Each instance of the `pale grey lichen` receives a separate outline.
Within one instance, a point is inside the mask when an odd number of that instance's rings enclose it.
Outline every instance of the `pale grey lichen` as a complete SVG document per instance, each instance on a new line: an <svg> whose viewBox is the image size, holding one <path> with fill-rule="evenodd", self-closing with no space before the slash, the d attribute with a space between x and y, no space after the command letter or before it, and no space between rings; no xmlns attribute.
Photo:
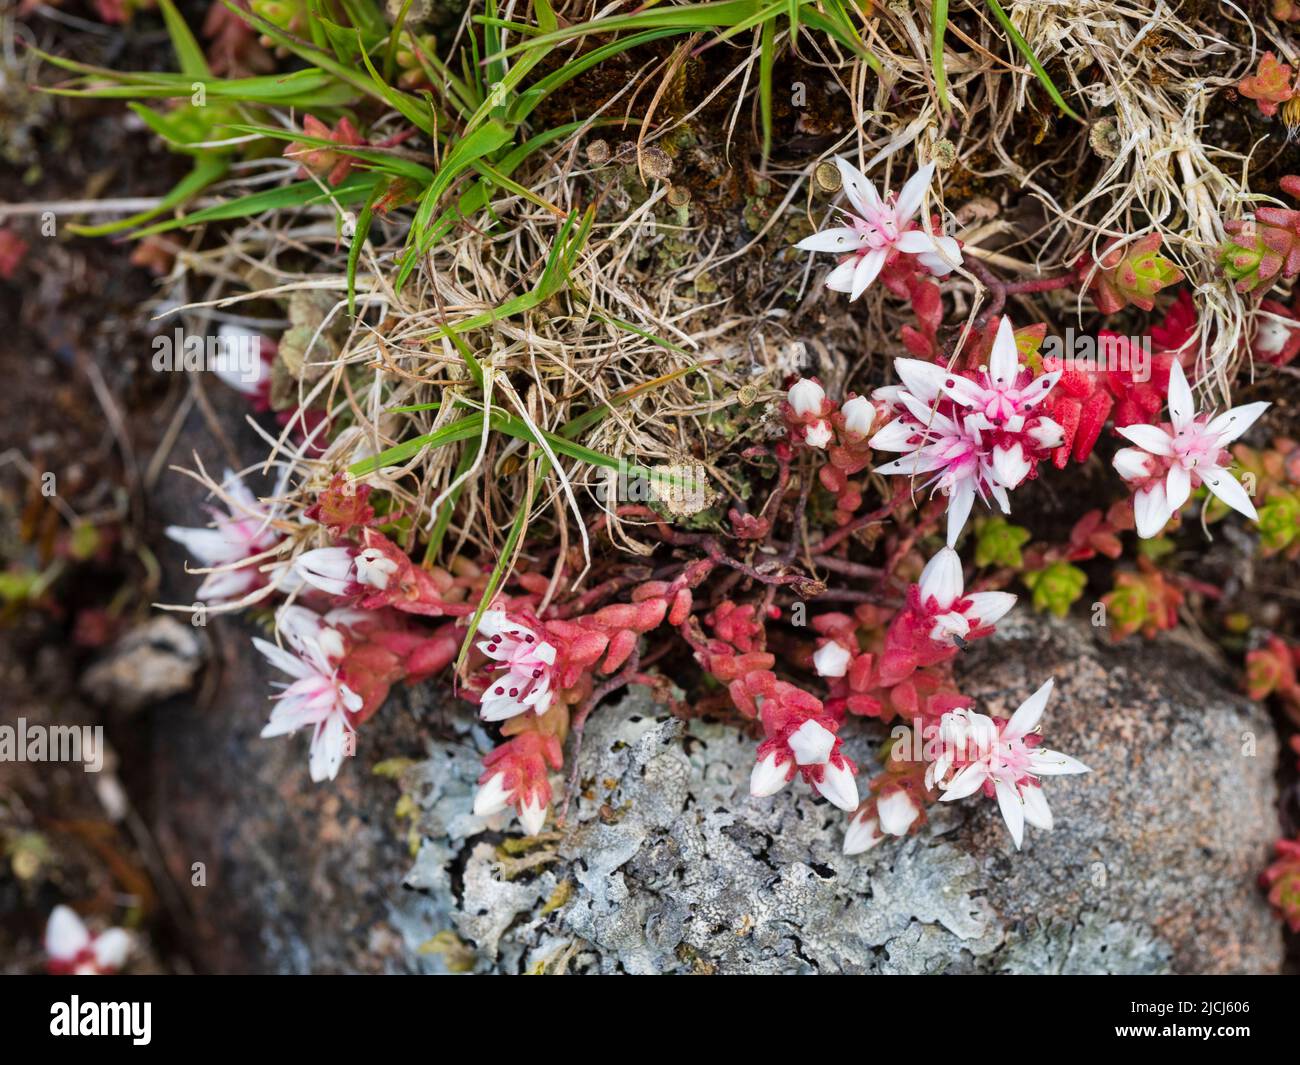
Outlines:
<svg viewBox="0 0 1300 1065"><path fill-rule="evenodd" d="M1069 728L1096 771L1087 777L1052 780L1058 830L1030 837L1016 853L992 804L941 805L921 833L851 858L841 854L845 816L796 782L772 798L753 800L747 792L755 742L732 724L675 720L641 691L602 709L589 721L568 828L545 835L530 848L502 847L519 832L506 815L487 823L471 813L479 755L491 745L487 735L450 710L442 722L448 736L403 782L418 803L419 852L405 884L414 890L392 919L413 948L447 930L473 949L477 971L863 973L1251 971L1276 966L1281 946L1250 881L1254 836L1263 844L1272 826L1254 824L1273 801L1270 769L1277 745L1260 710L1216 687L1211 678L1153 684L1147 656L1159 655L1163 667L1178 673L1166 650L1111 651L1083 627L1020 613L973 663L968 677L989 704L1016 703L1044 671L1056 673L1061 692L1053 739ZM846 752L870 774L881 728L846 728ZM1196 847L1180 847L1174 833L1145 830L1165 809L1190 837L1213 841L1216 866ZM1261 731L1260 759L1245 762L1224 744L1246 727ZM1198 945L1224 920L1224 907L1235 908L1236 938L1219 935L1213 950ZM1237 794L1234 807L1203 802L1205 791ZM1145 746L1141 769L1130 770L1131 744ZM1201 777L1181 780L1178 767L1191 759ZM1245 838L1231 851L1222 833ZM422 963L437 970L441 956L427 955Z"/></svg>

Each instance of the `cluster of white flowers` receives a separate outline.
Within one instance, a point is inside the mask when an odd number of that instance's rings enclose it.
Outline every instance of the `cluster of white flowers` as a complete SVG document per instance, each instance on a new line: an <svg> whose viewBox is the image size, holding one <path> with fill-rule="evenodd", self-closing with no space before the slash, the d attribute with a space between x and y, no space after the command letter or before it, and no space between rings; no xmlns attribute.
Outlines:
<svg viewBox="0 0 1300 1065"><path fill-rule="evenodd" d="M1171 366L1168 393L1169 422L1166 426L1132 425L1116 430L1136 446L1119 450L1113 460L1115 469L1135 489L1134 510L1138 535L1144 538L1157 536L1176 512L1187 502L1192 490L1200 484L1228 506L1254 521L1259 517L1249 495L1227 468L1230 458L1225 448L1251 427L1270 405L1265 401L1236 406L1215 417L1196 411L1191 389L1180 364L1176 361Z"/></svg>

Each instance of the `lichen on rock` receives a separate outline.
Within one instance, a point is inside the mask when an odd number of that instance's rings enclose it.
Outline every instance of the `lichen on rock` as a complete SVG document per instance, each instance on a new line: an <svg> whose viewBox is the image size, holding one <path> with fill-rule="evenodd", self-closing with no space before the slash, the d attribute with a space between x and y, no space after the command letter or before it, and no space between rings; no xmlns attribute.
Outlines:
<svg viewBox="0 0 1300 1065"><path fill-rule="evenodd" d="M478 766L471 749L489 743L479 727L462 725L460 742L442 744L404 780L417 798L422 845L405 884L421 893L407 908L410 945L447 929L474 948L476 971L811 973L1270 971L1281 962L1281 940L1254 888L1252 874L1267 844L1276 744L1262 710L1222 688L1208 667L1173 645L1113 649L1084 625L1022 614L966 664L966 683L990 710L1013 708L1045 670L1058 676L1052 734L1095 769L1086 777L1052 779L1051 801L1060 818L1055 832L1032 832L1018 854L991 804L939 809L922 832L853 858L842 855L843 814L790 788L766 800L749 798L750 740L732 724L674 719L641 692L600 710L588 724L569 826L525 845L470 812ZM848 751L869 766L873 743L858 733ZM1256 733L1254 755L1240 753L1245 732Z"/></svg>

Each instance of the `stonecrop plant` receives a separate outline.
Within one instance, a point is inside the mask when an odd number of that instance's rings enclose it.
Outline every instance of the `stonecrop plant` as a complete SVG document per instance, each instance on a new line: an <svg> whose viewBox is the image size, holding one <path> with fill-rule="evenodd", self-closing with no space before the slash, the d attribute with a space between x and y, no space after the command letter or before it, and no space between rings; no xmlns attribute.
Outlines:
<svg viewBox="0 0 1300 1065"><path fill-rule="evenodd" d="M615 505L585 535L617 519L637 523L664 558L649 575L616 575L583 587L574 548L555 558L553 574L457 555L449 569L403 549L388 533L414 529L382 494L387 473L414 450L402 443L358 465L378 475L373 482L336 472L297 515L268 509L232 474L219 488L232 513L216 515L214 528L169 530L207 568L200 595L225 606L283 597L273 619L278 643L255 637L256 648L290 681L277 696L264 737L310 731L310 776L318 782L333 779L394 683L422 680L454 664L481 719L501 732L501 744L486 757L475 813L488 819L512 809L525 833L537 834L553 816L558 787L568 803L577 784L575 754L567 783L557 784L570 734L577 748L586 719L602 700L628 685L645 685L671 709L683 712L681 687L652 665L685 652L726 695L732 712L760 728L749 792L763 801L796 780L849 815L844 848L853 854L920 828L930 805L982 796L995 801L1017 849L1028 825L1047 830L1053 823L1041 778L1088 772L1081 761L1040 747L1039 727L1052 687L1051 677L1007 720L982 714L958 686L952 664L972 642L992 635L1017 598L998 588L969 591L958 548L976 502L1009 516L1012 493L1041 476L1068 478L1071 464L1086 460L1107 423L1120 441L1113 464L1134 494L1127 507L1140 537L1156 537L1201 486L1249 519L1257 516L1225 450L1266 411L1264 402L1198 415L1181 357L1175 354L1153 402L1128 408L1123 424L1105 420L1110 408L1076 402L1104 387L1128 397L1126 384L1106 381L1108 371L1055 366L1038 352L1044 330L987 314L950 349L893 360L897 383L834 400L815 377L795 378L779 403L782 430L772 439L746 447L742 458L771 484L762 506L736 499L717 531L691 531L674 525L661 508ZM914 224L935 169L924 163L896 197L882 198L854 164L838 157L849 224L799 241L799 250L840 252L823 285L855 301L877 277L909 297L918 318L932 311L931 287L963 263L959 241ZM816 611L825 582L799 565L801 554L849 576L866 569L844 557L857 532L891 522L900 527L888 559L854 613ZM906 722L925 738L919 758L894 750L889 770L867 781L843 749L842 731L855 718ZM466 439L513 423L549 463L570 452L572 437L536 429L522 418L494 422L465 392ZM810 606L812 640L772 639L771 626ZM916 547L943 525L942 543L911 582L905 577ZM810 505L822 491L834 502L828 525L806 533ZM481 369L466 382L488 394L489 374ZM334 157L305 164L339 170Z"/></svg>
<svg viewBox="0 0 1300 1065"><path fill-rule="evenodd" d="M726 719L754 739L747 802L827 803L841 812L847 855L920 832L943 803L994 806L1015 849L1054 825L1050 778L1098 769L1050 746L1051 724L1098 708L1050 703L1055 677L1037 676L1009 715L963 691L962 657L1021 608L1062 615L1099 606L1112 639L1173 628L1187 596L1214 593L1175 552L1204 551L1211 524L1283 552L1300 542L1295 450L1252 452L1241 439L1273 408L1267 400L1231 404L1253 364L1284 368L1300 350L1300 312L1263 294L1300 275L1300 212L1224 196L1223 217L1189 192L1185 240L1150 203L1061 209L1043 232L1089 218L1075 242L1005 245L970 189L980 167L956 159L942 24L935 26L936 76L905 93L933 119L877 131L869 151L856 136L897 105L883 86L871 109L845 94L790 121L818 150L786 166L798 179L784 199L773 188L773 65L828 50L825 68L876 77L881 67L852 4L663 3L615 13L473 4L456 32L413 32L399 13L350 2L331 18L296 0L229 6L248 34L221 28L227 66L254 44L293 58L293 69L223 77L162 0L182 72L124 76L59 57L71 94L129 96L148 127L193 156L193 173L158 209L111 227L153 240L187 227L234 226L242 243L216 274L263 257L245 295L276 307L262 330L238 323L263 353L251 378L223 375L256 414L276 413L258 463L272 478L199 473L217 501L207 527L168 529L203 577L196 594L209 613L247 612L262 632L252 642L278 676L263 734L303 746L308 777L325 788L344 770L394 686L431 681L457 697L490 737L472 813L493 830L565 830L584 794L582 742L587 721L630 687L644 688L665 713ZM729 181L722 148L692 125L677 67L726 50L755 35L754 162L728 189L748 228L709 245L695 199ZM1290 70L1267 55L1240 90L1270 112L1290 99ZM629 59L665 64L662 92L622 125ZM1050 118L1076 114L1037 58L1014 77ZM1295 846L1286 843L1266 878L1275 904L1295 922ZM272 252L291 238L328 266L326 283L309 283ZM738 331L727 318L746 284L758 292L772 273L766 309ZM1116 328L1089 332L1087 354L1056 342L1087 314ZM1293 662L1274 653L1252 675L1281 691ZM1007 48L1028 62L1026 42L1003 12ZM1123 166L1153 169L1136 137ZM211 105L185 102L197 77ZM1180 189L1205 161L1185 158Z"/></svg>

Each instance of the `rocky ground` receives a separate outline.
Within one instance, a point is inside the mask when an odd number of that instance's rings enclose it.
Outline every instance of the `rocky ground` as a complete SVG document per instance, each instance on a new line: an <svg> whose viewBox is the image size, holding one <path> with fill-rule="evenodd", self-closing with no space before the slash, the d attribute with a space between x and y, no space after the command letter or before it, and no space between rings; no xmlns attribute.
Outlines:
<svg viewBox="0 0 1300 1065"><path fill-rule="evenodd" d="M1018 613L1001 637L971 651L968 686L989 707L1013 707L1049 673L1059 680L1045 726L1051 742L1094 767L1092 774L1048 782L1058 828L1030 834L1017 855L991 802L946 809L922 834L849 859L841 854L843 815L792 788L768 801L747 797L752 744L732 727L701 721L682 724L637 695L599 711L588 729L571 828L529 844L470 813L479 755L490 743L459 706L426 689L401 697L385 710L334 788L311 786L297 744L256 740L265 711L263 677L236 640L222 641L227 695L206 708L177 704L157 723L153 827L176 883L187 884L192 861L205 862L207 884L181 888L202 968L292 972L368 971L833 972L1276 972L1283 961L1282 936L1254 884L1271 839L1276 743L1265 713L1224 686L1212 666L1173 642L1113 649L1086 626ZM391 760L424 749L429 757L416 763ZM861 737L852 753L865 762L872 754Z"/></svg>
<svg viewBox="0 0 1300 1065"><path fill-rule="evenodd" d="M918 836L849 859L840 854L843 816L790 790L766 801L747 797L751 747L734 729L697 721L683 726L636 697L601 712L589 730L582 771L585 793L575 828L529 851L511 853L468 812L476 766L463 741L445 746L402 778L419 803L420 851L405 884L424 893L425 905L403 905L409 941L450 929L464 949L456 963L496 971L583 969L611 972L1276 972L1282 960L1282 935L1254 887L1254 875L1270 844L1276 746L1266 714L1228 690L1196 654L1171 644L1117 650L1099 642L1090 628L1022 614L969 662L968 687L990 707L1014 708L1046 674L1059 679L1045 728L1053 744L1094 766L1093 774L1048 782L1058 828L1032 834L1017 855L991 802L951 809Z"/></svg>

